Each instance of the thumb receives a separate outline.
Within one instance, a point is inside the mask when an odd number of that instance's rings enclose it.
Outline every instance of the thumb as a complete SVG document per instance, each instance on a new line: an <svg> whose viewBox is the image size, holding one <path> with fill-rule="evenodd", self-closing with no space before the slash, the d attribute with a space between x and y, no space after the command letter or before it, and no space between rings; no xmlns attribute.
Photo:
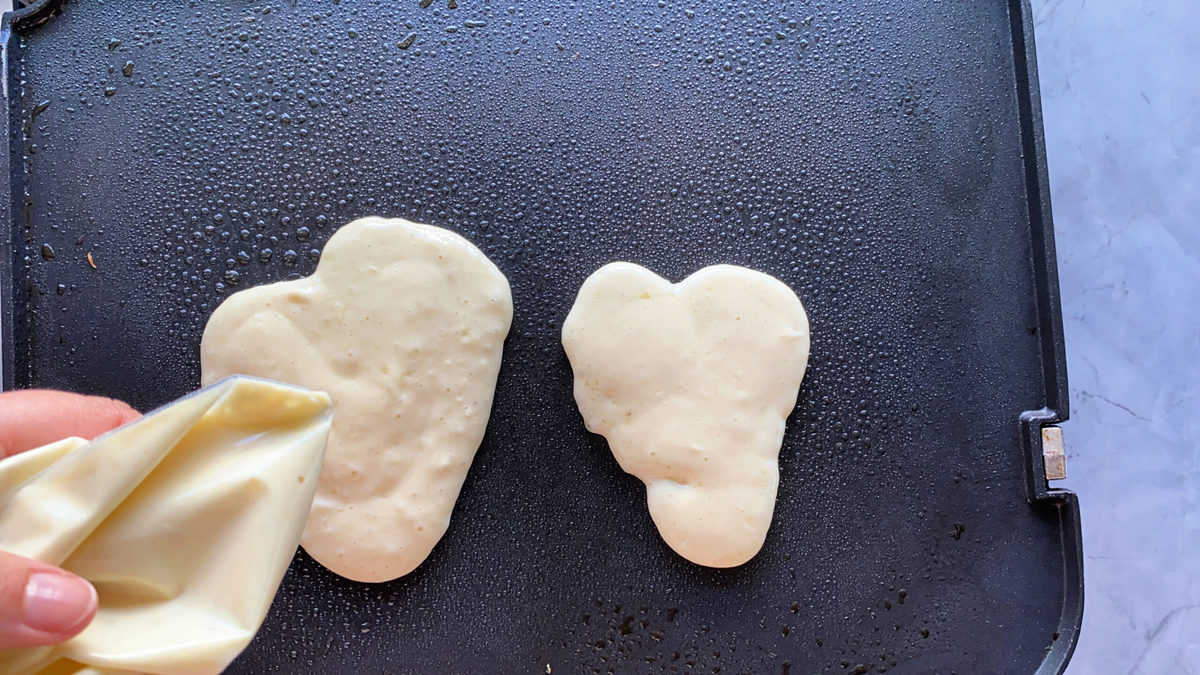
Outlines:
<svg viewBox="0 0 1200 675"><path fill-rule="evenodd" d="M0 649L47 645L65 641L83 630L91 621L97 611L98 597L93 586L82 578L52 566L9 553L0 552Z"/></svg>

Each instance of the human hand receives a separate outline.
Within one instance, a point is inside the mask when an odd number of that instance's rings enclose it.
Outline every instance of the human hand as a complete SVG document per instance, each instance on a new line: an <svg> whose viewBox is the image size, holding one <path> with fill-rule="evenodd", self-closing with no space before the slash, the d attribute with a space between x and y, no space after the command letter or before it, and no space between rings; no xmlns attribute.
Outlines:
<svg viewBox="0 0 1200 675"><path fill-rule="evenodd" d="M54 566L0 551L0 649L54 644L69 639L83 630L91 621L97 611L98 599L95 589L88 581ZM0 393L0 459L71 436L92 438L137 418L139 414L128 405L113 399L47 390L30 390Z"/></svg>

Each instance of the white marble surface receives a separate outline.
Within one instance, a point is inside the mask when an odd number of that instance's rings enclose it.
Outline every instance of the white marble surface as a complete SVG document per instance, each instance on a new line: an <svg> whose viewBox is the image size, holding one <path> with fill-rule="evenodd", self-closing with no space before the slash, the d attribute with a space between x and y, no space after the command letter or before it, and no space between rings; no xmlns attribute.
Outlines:
<svg viewBox="0 0 1200 675"><path fill-rule="evenodd" d="M1082 506L1086 593L1084 625L1069 675L1121 673L1200 673L1200 416L1200 173L1200 4L1193 0L1125 0L1121 2L1034 0L1037 46L1065 324L1072 410L1065 427L1069 478L1062 484L1078 492Z"/></svg>
<svg viewBox="0 0 1200 675"><path fill-rule="evenodd" d="M1085 549L1086 604L1083 632L1068 674L1200 674L1200 208L1200 4L1194 0L1033 0L1068 354L1072 415L1066 426L1069 478L1061 484L1080 493Z"/></svg>

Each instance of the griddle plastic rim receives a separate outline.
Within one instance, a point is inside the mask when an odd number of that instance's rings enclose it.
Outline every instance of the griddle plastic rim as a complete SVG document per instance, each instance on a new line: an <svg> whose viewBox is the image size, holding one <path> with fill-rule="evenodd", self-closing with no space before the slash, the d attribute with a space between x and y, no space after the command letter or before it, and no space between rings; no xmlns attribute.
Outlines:
<svg viewBox="0 0 1200 675"><path fill-rule="evenodd" d="M1069 393L1066 370L1066 360L1046 153L1036 58L1034 23L1030 0L1009 0L1009 8L1022 140L1031 228L1031 239L1038 319L1038 334L1042 344L1042 359L1046 405L1040 409L1023 412L1018 419L1025 456L1027 497L1033 508L1048 509L1051 517L1057 518L1062 539L1063 599L1059 625L1037 675L1059 675L1064 672L1077 644L1084 604L1082 540L1078 497L1070 491L1050 488L1046 478L1041 428L1064 422L1069 418Z"/></svg>
<svg viewBox="0 0 1200 675"><path fill-rule="evenodd" d="M14 31L28 30L49 20L58 12L61 0L37 0L27 5L20 0L14 0L14 6L25 6L3 14L0 18L0 57L3 61L3 96L8 118L8 130L19 129L30 131L31 120L19 119L12 103L14 90L20 85L20 74L16 71L18 59L12 58L14 51L20 46L11 39ZM9 390L15 387L15 335L20 332L16 322L23 315L24 301L13 289L14 271L19 269L17 238L20 233L15 229L0 238L0 391ZM25 210L25 192L23 148L20 139L13 139L9 132L0 139L0 170L9 177L9 200L0 200L0 217L7 223L17 223L14 215ZM27 213L22 222L28 219Z"/></svg>
<svg viewBox="0 0 1200 675"><path fill-rule="evenodd" d="M6 27L11 18L12 28L19 30L25 30L45 22L53 16L61 0L36 0L28 3L21 0L14 0L14 5L22 7L5 14L5 21Z"/></svg>

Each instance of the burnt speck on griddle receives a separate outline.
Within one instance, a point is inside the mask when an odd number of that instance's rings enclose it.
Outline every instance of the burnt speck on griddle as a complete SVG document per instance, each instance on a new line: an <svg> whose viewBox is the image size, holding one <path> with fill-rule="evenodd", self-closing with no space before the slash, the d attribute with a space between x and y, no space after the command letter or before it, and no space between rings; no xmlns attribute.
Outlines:
<svg viewBox="0 0 1200 675"><path fill-rule="evenodd" d="M112 86L104 88L104 96L109 97L114 96L117 92L117 88Z"/></svg>
<svg viewBox="0 0 1200 675"><path fill-rule="evenodd" d="M349 38L357 38L359 34L358 34L357 30L353 29L349 29L347 33Z"/></svg>
<svg viewBox="0 0 1200 675"><path fill-rule="evenodd" d="M953 529L950 535L956 540L960 540L965 531L965 525L961 523L953 523Z"/></svg>
<svg viewBox="0 0 1200 675"><path fill-rule="evenodd" d="M419 0L418 4L420 8L425 8L429 7L432 3L432 0Z"/></svg>
<svg viewBox="0 0 1200 675"><path fill-rule="evenodd" d="M39 116L43 112L51 105L51 101L47 99L38 103L33 107L32 112L32 117L35 118Z"/></svg>
<svg viewBox="0 0 1200 675"><path fill-rule="evenodd" d="M447 8L452 10L458 8L458 5L457 0L447 0Z"/></svg>
<svg viewBox="0 0 1200 675"><path fill-rule="evenodd" d="M922 638L928 638L930 634L929 630L925 628L921 628L919 632Z"/></svg>
<svg viewBox="0 0 1200 675"><path fill-rule="evenodd" d="M43 259L48 261L56 259L56 254L53 248L50 244L46 243L41 246L41 255Z"/></svg>
<svg viewBox="0 0 1200 675"><path fill-rule="evenodd" d="M131 61L126 61L122 66L121 70L122 74L126 77L131 77L134 71L134 63Z"/></svg>
<svg viewBox="0 0 1200 675"><path fill-rule="evenodd" d="M121 46L121 40L115 38L111 38L107 44L107 49L110 51L114 51Z"/></svg>
<svg viewBox="0 0 1200 675"><path fill-rule="evenodd" d="M403 40L398 41L396 46L402 50L406 50L412 45L416 38L417 34L415 32L411 32L402 39Z"/></svg>
<svg viewBox="0 0 1200 675"><path fill-rule="evenodd" d="M618 626L618 630L621 635L630 635L633 631L633 623L634 617L630 615L626 615Z"/></svg>
<svg viewBox="0 0 1200 675"><path fill-rule="evenodd" d="M907 589L901 588L898 592L898 600L899 604L904 604L908 594Z"/></svg>

